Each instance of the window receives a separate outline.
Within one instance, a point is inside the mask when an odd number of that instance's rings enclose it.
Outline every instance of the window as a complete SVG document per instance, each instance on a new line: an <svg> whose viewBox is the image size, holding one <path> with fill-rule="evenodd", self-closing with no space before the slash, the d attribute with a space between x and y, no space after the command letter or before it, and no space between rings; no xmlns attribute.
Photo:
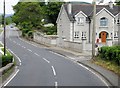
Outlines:
<svg viewBox="0 0 120 88"><path fill-rule="evenodd" d="M79 38L79 31L76 31L74 35L74 38Z"/></svg>
<svg viewBox="0 0 120 88"><path fill-rule="evenodd" d="M77 24L79 25L83 25L84 23L84 17L78 17L77 22L78 20Z"/></svg>
<svg viewBox="0 0 120 88"><path fill-rule="evenodd" d="M118 38L118 31L115 31L114 34L114 38Z"/></svg>
<svg viewBox="0 0 120 88"><path fill-rule="evenodd" d="M117 24L120 24L120 19L118 19L117 22Z"/></svg>
<svg viewBox="0 0 120 88"><path fill-rule="evenodd" d="M86 39L86 32L82 32L82 39Z"/></svg>
<svg viewBox="0 0 120 88"><path fill-rule="evenodd" d="M108 24L108 19L104 17L100 19L100 26L107 26Z"/></svg>

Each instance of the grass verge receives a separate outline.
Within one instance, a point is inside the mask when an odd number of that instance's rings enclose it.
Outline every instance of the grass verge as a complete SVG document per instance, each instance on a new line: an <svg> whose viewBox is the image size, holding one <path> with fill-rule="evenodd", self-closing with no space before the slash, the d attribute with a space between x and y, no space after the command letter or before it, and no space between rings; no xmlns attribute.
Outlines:
<svg viewBox="0 0 120 88"><path fill-rule="evenodd" d="M119 76L120 76L120 66L118 66L115 62L111 61L104 60L99 57L96 57L96 59L92 61L92 62L105 68L115 73Z"/></svg>

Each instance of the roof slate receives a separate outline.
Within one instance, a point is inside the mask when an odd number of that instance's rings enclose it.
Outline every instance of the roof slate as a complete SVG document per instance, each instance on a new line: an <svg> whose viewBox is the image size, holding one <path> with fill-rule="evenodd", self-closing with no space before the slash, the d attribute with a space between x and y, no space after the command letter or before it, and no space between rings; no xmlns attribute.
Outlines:
<svg viewBox="0 0 120 88"><path fill-rule="evenodd" d="M74 21L74 19L75 21L74 16L81 11L87 15L88 16L92 16L93 14L93 7L95 7L91 4L72 4L72 14L68 14L67 5L69 4L64 4L65 9L67 13L70 20L70 21ZM103 9L104 8L105 8L115 16L120 12L120 6L113 6L113 9L110 8L109 5L96 5L96 13L97 13Z"/></svg>

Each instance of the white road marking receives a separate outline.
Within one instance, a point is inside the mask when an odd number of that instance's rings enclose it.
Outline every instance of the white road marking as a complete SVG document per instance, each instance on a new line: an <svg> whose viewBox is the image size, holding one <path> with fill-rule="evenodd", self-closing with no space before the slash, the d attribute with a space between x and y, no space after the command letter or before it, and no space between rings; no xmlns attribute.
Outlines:
<svg viewBox="0 0 120 88"><path fill-rule="evenodd" d="M48 59L42 58L48 63L50 63L50 61L46 60Z"/></svg>
<svg viewBox="0 0 120 88"><path fill-rule="evenodd" d="M20 40L29 44L33 46L38 47L38 46L30 43L24 40L19 37Z"/></svg>
<svg viewBox="0 0 120 88"><path fill-rule="evenodd" d="M55 82L55 88L59 87L58 86L58 82Z"/></svg>
<svg viewBox="0 0 120 88"><path fill-rule="evenodd" d="M48 51L50 52L61 57L65 58L65 56L59 54L52 51Z"/></svg>
<svg viewBox="0 0 120 88"><path fill-rule="evenodd" d="M21 46L22 48L26 48L27 47Z"/></svg>
<svg viewBox="0 0 120 88"><path fill-rule="evenodd" d="M15 41L12 42L17 43Z"/></svg>
<svg viewBox="0 0 120 88"><path fill-rule="evenodd" d="M29 49L28 49L27 50L31 52L33 51Z"/></svg>
<svg viewBox="0 0 120 88"><path fill-rule="evenodd" d="M11 53L15 55L15 58L16 56L19 61L21 66L21 60L15 53L14 54L12 50L8 49Z"/></svg>
<svg viewBox="0 0 120 88"><path fill-rule="evenodd" d="M9 81L6 81L8 82L3 85L3 86L7 86L9 82L16 76L19 71L19 68L14 75L9 79Z"/></svg>
<svg viewBox="0 0 120 88"><path fill-rule="evenodd" d="M77 64L86 69L98 77L108 88L111 88L109 86L104 79L97 74L87 67L79 63Z"/></svg>
<svg viewBox="0 0 120 88"><path fill-rule="evenodd" d="M37 56L41 56L39 54L35 53L33 53Z"/></svg>
<svg viewBox="0 0 120 88"><path fill-rule="evenodd" d="M56 76L56 72L54 67L52 66L51 65L53 72L54 76Z"/></svg>

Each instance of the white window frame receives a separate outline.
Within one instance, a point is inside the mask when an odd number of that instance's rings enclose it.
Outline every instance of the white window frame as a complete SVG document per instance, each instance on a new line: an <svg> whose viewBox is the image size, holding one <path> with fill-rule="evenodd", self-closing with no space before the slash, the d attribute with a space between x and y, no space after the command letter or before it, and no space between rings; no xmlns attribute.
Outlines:
<svg viewBox="0 0 120 88"><path fill-rule="evenodd" d="M74 34L74 38L79 38L79 31L75 31Z"/></svg>
<svg viewBox="0 0 120 88"><path fill-rule="evenodd" d="M107 27L108 25L108 19L106 17L102 17L100 20L100 26L103 27Z"/></svg>
<svg viewBox="0 0 120 88"><path fill-rule="evenodd" d="M115 31L114 34L114 38L118 38L118 31Z"/></svg>
<svg viewBox="0 0 120 88"><path fill-rule="evenodd" d="M84 25L84 17L77 17L77 24L80 25Z"/></svg>
<svg viewBox="0 0 120 88"><path fill-rule="evenodd" d="M88 34L84 31L83 33L82 31L82 39L86 39L86 34Z"/></svg>

